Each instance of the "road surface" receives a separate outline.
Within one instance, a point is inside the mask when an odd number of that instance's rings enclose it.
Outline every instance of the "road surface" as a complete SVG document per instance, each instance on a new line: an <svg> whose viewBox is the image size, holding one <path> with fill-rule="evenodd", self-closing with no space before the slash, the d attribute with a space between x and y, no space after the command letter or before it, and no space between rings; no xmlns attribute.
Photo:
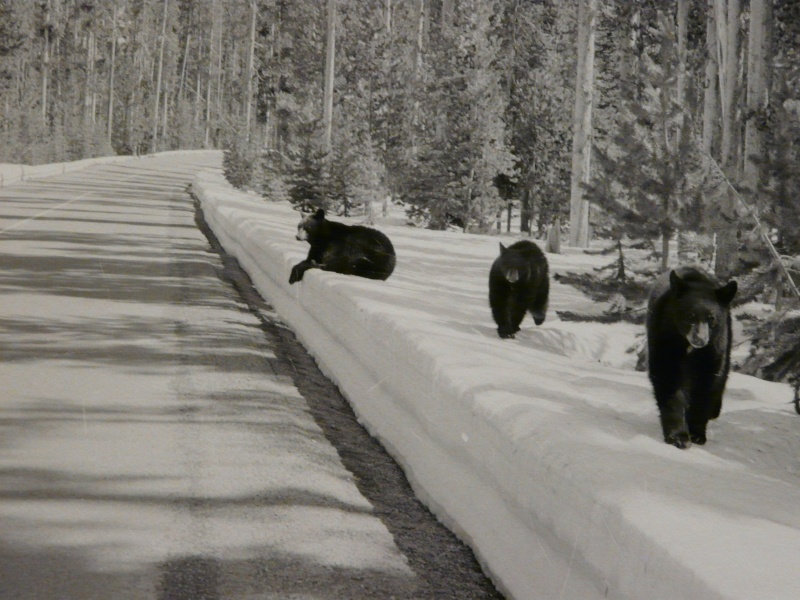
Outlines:
<svg viewBox="0 0 800 600"><path fill-rule="evenodd" d="M247 276L216 246L185 187L197 169L220 166L220 153L190 153L137 159L0 189L0 598L17 600L234 599L459 599L500 598L470 552L416 501L400 469L357 423L343 398L250 286Z"/></svg>

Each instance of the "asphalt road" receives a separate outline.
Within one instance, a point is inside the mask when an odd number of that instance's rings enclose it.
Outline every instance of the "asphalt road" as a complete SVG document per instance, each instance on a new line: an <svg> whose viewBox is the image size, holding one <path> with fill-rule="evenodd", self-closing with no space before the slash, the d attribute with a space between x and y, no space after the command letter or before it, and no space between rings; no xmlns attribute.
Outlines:
<svg viewBox="0 0 800 600"><path fill-rule="evenodd" d="M419 503L397 465L358 424L344 399L251 286L245 273L218 247L185 187L197 169L219 165L219 154L201 153L134 160L0 189L0 600L171 599L457 599L500 598L470 552Z"/></svg>

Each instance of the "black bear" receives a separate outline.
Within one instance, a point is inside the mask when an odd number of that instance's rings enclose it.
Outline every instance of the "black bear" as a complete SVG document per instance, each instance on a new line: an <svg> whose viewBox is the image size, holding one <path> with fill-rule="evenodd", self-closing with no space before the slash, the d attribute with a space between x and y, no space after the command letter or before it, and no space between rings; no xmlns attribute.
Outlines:
<svg viewBox="0 0 800 600"><path fill-rule="evenodd" d="M396 261L395 251L388 237L380 231L367 227L356 225L352 226L327 220L323 209L319 209L313 214L302 219L298 225L296 239L308 241L311 245L307 258L293 267L289 280L290 284L301 281L305 272L314 268L380 280L386 280L393 272Z"/></svg>
<svg viewBox="0 0 800 600"><path fill-rule="evenodd" d="M524 240L515 243L507 248L500 242L500 255L491 266L489 277L489 301L500 339L513 338L519 330L526 311L530 311L535 323L539 326L545 319L549 294L549 280L547 259L539 247L531 241Z"/></svg>
<svg viewBox="0 0 800 600"><path fill-rule="evenodd" d="M662 275L657 279L649 298L646 325L648 348L648 370L659 412L665 442L680 448L687 448L693 443L702 444L706 443L706 429L708 421L719 417L723 394L730 368L731 328L730 304L737 291L737 283L733 280L723 285L702 269L691 266L683 266Z"/></svg>

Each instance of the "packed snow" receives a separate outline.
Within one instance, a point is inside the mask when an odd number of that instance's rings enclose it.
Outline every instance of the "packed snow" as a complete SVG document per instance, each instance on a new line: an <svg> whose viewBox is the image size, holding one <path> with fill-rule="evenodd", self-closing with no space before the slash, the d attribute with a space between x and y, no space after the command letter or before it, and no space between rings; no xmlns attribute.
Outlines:
<svg viewBox="0 0 800 600"><path fill-rule="evenodd" d="M206 218L227 251L237 257L262 295L272 304L350 401L360 420L400 462L417 492L439 518L470 544L500 589L515 599L667 598L706 599L796 598L800 587L800 438L789 386L737 374L730 377L721 417L709 424L709 443L683 450L664 444L647 374L634 371L634 349L644 333L640 325L560 321L555 311L597 313L603 309L574 289L553 281L547 321L537 328L528 316L515 340L499 340L488 306L488 270L497 253L499 237L423 230L378 220L376 226L390 236L399 257L394 274L385 283L313 270L299 283L288 285L290 268L306 256L308 245L293 238L300 215L289 206L230 189L219 172L204 172L192 183ZM563 255L547 254L551 273L585 271L609 260L567 248Z"/></svg>

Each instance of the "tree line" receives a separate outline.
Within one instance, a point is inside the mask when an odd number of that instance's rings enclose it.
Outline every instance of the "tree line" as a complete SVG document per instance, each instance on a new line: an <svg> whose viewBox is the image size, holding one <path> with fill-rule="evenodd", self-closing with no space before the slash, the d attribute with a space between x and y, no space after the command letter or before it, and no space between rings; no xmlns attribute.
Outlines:
<svg viewBox="0 0 800 600"><path fill-rule="evenodd" d="M342 215L388 197L404 204L410 219L430 228L458 227L470 232L508 229L513 215L520 231L537 235L554 226L569 232L571 245L586 246L592 236L607 237L622 250L629 239L648 239L663 266L669 262L670 242L678 237L678 247L710 247L713 267L722 276L744 276L753 290L771 289L776 301L797 291L793 278L800 254L800 160L800 2L794 0L123 0L0 0L0 161L38 163L113 153L133 154L180 148L224 148L226 173L234 184L257 189L270 199L289 199L302 208L323 206Z"/></svg>

